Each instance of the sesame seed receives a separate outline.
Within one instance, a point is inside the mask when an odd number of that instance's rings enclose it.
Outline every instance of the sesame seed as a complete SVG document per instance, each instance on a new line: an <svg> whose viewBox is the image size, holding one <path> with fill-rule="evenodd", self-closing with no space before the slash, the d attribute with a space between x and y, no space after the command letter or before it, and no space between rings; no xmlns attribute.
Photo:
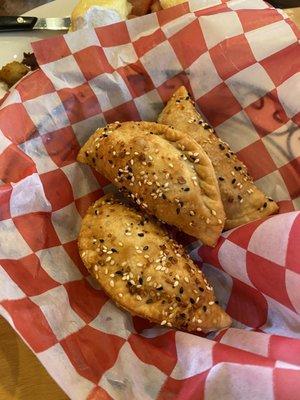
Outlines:
<svg viewBox="0 0 300 400"><path fill-rule="evenodd" d="M211 211L212 215L216 216L217 215L216 211L212 209Z"/></svg>
<svg viewBox="0 0 300 400"><path fill-rule="evenodd" d="M110 273L110 277L114 277L115 275L113 272L111 275Z"/></svg>
<svg viewBox="0 0 300 400"><path fill-rule="evenodd" d="M235 172L233 171L231 171L231 175L234 176L235 176Z"/></svg>
<svg viewBox="0 0 300 400"><path fill-rule="evenodd" d="M113 287L114 287L114 281L112 279L110 282L110 286Z"/></svg>
<svg viewBox="0 0 300 400"><path fill-rule="evenodd" d="M110 266L111 264L113 266L115 263L114 259L113 261L112 259L110 262Z"/></svg>
<svg viewBox="0 0 300 400"><path fill-rule="evenodd" d="M179 274L178 276L176 273L175 278L178 280L180 280Z"/></svg>
<svg viewBox="0 0 300 400"><path fill-rule="evenodd" d="M216 302L212 301L211 301L207 304L212 305Z"/></svg>
<svg viewBox="0 0 300 400"><path fill-rule="evenodd" d="M142 267L143 265L143 263L139 263L141 262L137 263L138 268L139 267Z"/></svg>
<svg viewBox="0 0 300 400"><path fill-rule="evenodd" d="M221 224L223 223L221 219L218 219L218 223Z"/></svg>
<svg viewBox="0 0 300 400"><path fill-rule="evenodd" d="M142 299L142 297L138 295L137 294L136 299L139 301L143 300Z"/></svg>
<svg viewBox="0 0 300 400"><path fill-rule="evenodd" d="M195 159L194 163L197 164L201 161L200 160L198 157L197 159Z"/></svg>
<svg viewBox="0 0 300 400"><path fill-rule="evenodd" d="M127 262L125 261L121 263L122 268L123 267L126 266Z"/></svg>
<svg viewBox="0 0 300 400"><path fill-rule="evenodd" d="M179 283L178 281L175 281L173 287L177 287Z"/></svg>
<svg viewBox="0 0 300 400"><path fill-rule="evenodd" d="M99 271L97 270L99 269L97 265L95 265L94 268L95 271Z"/></svg>
<svg viewBox="0 0 300 400"><path fill-rule="evenodd" d="M206 224L209 224L210 223L210 219L208 217L206 220Z"/></svg>
<svg viewBox="0 0 300 400"><path fill-rule="evenodd" d="M189 278L188 277L184 277L185 282L189 283Z"/></svg>
<svg viewBox="0 0 300 400"><path fill-rule="evenodd" d="M135 282L132 278L129 282L133 285L135 285Z"/></svg>
<svg viewBox="0 0 300 400"><path fill-rule="evenodd" d="M199 327L198 326L196 330L200 332L201 331L203 330Z"/></svg>
<svg viewBox="0 0 300 400"><path fill-rule="evenodd" d="M109 256L110 257L107 257L105 261L108 262L113 258Z"/></svg>
<svg viewBox="0 0 300 400"><path fill-rule="evenodd" d="M148 282L150 282L152 278L151 276L148 276L146 280Z"/></svg>
<svg viewBox="0 0 300 400"><path fill-rule="evenodd" d="M168 323L167 322L166 320L165 320L164 319L161 323L162 326Z"/></svg>
<svg viewBox="0 0 300 400"><path fill-rule="evenodd" d="M171 163L169 163L169 166L172 168L175 166Z"/></svg>
<svg viewBox="0 0 300 400"><path fill-rule="evenodd" d="M122 293L118 293L118 295L121 299L123 296L123 294Z"/></svg>
<svg viewBox="0 0 300 400"><path fill-rule="evenodd" d="M194 214L196 213L192 210L188 213L192 216L196 215Z"/></svg>
<svg viewBox="0 0 300 400"><path fill-rule="evenodd" d="M120 242L117 244L121 247L123 247L123 243L121 242Z"/></svg>
<svg viewBox="0 0 300 400"><path fill-rule="evenodd" d="M105 275L109 274L108 273L108 269L106 267L104 271Z"/></svg>
<svg viewBox="0 0 300 400"><path fill-rule="evenodd" d="M200 325L203 321L201 319L198 319L197 321Z"/></svg>
<svg viewBox="0 0 300 400"><path fill-rule="evenodd" d="M168 321L166 325L169 327L172 327L172 324L169 322Z"/></svg>

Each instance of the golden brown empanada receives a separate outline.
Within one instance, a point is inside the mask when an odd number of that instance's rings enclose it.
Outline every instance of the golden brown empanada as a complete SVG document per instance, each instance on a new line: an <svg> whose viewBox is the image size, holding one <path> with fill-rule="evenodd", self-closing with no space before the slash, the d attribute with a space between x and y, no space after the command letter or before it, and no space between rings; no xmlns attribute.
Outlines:
<svg viewBox="0 0 300 400"><path fill-rule="evenodd" d="M230 149L228 144L219 139L214 133L214 131L203 119L196 110L194 104L189 95L185 87L180 87L174 94L158 118L159 123L170 125L181 131L188 133L191 137L199 143L211 160L218 180L223 204L226 216L225 228L230 229L254 220L262 218L277 212L278 208L277 204L258 189L254 184L252 179L248 174L246 167Z"/></svg>
<svg viewBox="0 0 300 400"><path fill-rule="evenodd" d="M205 244L214 246L223 229L225 216L218 185L211 162L199 144L189 136L163 125L145 122L113 123L104 128L98 129L83 147L78 156L78 160L93 167L120 188L126 189L131 192L131 197L148 213L154 215L161 220L177 227L181 230L199 239Z"/></svg>
<svg viewBox="0 0 300 400"><path fill-rule="evenodd" d="M132 207L124 206L114 195L106 195L89 208L87 214L83 220L78 243L81 257L88 270L97 280L108 295L120 306L133 314L138 315L156 323L189 331L202 331L206 332L228 327L231 323L231 319L221 308L215 300L213 289L206 280L202 273L184 251L182 247L169 237L162 225L150 217L144 215Z"/></svg>

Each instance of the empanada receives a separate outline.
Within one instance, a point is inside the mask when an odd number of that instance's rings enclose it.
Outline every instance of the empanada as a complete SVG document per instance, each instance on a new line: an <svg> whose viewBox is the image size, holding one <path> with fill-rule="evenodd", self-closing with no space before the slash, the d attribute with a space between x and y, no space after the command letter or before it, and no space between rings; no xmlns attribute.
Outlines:
<svg viewBox="0 0 300 400"><path fill-rule="evenodd" d="M124 188L130 192L132 197L147 213L152 214L161 220L177 227L181 230L201 240L205 244L214 246L223 229L225 215L215 174L211 162L199 144L189 136L163 125L146 122L113 123L104 128L98 129L83 147L78 156L78 160L93 167L120 188Z"/></svg>
<svg viewBox="0 0 300 400"><path fill-rule="evenodd" d="M170 327L175 327L189 331L201 331L206 332L228 327L231 323L231 319L221 308L215 298L213 290L201 272L187 255L182 247L171 238L161 224L150 217L144 215L132 207L126 206L119 201L116 197L110 194L103 197L88 209L87 215L83 219L78 243L81 257L88 270L97 280L108 295L121 307L136 315L146 318L151 321Z"/></svg>
<svg viewBox="0 0 300 400"><path fill-rule="evenodd" d="M225 229L230 229L241 225L267 216L277 212L278 208L277 204L258 189L254 184L252 179L249 175L245 166L230 149L228 144L225 143L216 136L213 129L206 123L196 110L194 104L189 95L185 87L180 87L174 94L158 118L159 123L170 125L181 131L186 132L201 145L204 150L211 160L218 180L223 204L226 215Z"/></svg>

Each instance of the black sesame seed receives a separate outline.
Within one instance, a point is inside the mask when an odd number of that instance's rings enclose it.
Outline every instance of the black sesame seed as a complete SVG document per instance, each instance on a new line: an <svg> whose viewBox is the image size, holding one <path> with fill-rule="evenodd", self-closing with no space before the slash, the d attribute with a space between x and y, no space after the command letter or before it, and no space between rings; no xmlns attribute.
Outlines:
<svg viewBox="0 0 300 400"><path fill-rule="evenodd" d="M203 306L203 311L206 312L207 311L207 307L205 306Z"/></svg>
<svg viewBox="0 0 300 400"><path fill-rule="evenodd" d="M118 275L123 275L123 272L120 270L119 270L114 273Z"/></svg>
<svg viewBox="0 0 300 400"><path fill-rule="evenodd" d="M118 252L115 248L111 248L111 250L113 253L117 253Z"/></svg>
<svg viewBox="0 0 300 400"><path fill-rule="evenodd" d="M165 194L162 194L162 197L165 201L166 199L166 198Z"/></svg>
<svg viewBox="0 0 300 400"><path fill-rule="evenodd" d="M225 150L225 148L223 144L219 144L219 147L221 150Z"/></svg>
<svg viewBox="0 0 300 400"><path fill-rule="evenodd" d="M263 205L264 209L265 208L267 207L267 203L265 202Z"/></svg>
<svg viewBox="0 0 300 400"><path fill-rule="evenodd" d="M239 200L242 200L242 196L240 195L237 196Z"/></svg>
<svg viewBox="0 0 300 400"><path fill-rule="evenodd" d="M190 298L191 305L192 304L196 303L194 302L196 301L192 298Z"/></svg>
<svg viewBox="0 0 300 400"><path fill-rule="evenodd" d="M152 299L147 299L146 302L146 304L150 304L154 302L153 301Z"/></svg>
<svg viewBox="0 0 300 400"><path fill-rule="evenodd" d="M143 249L145 251L149 249L149 246L144 246Z"/></svg>
<svg viewBox="0 0 300 400"><path fill-rule="evenodd" d="M182 288L181 286L179 291L181 295L184 291L183 287Z"/></svg>
<svg viewBox="0 0 300 400"><path fill-rule="evenodd" d="M181 207L183 207L184 203L185 202L179 201L180 208Z"/></svg>
<svg viewBox="0 0 300 400"><path fill-rule="evenodd" d="M100 243L104 243L104 239L100 239L100 241L99 239Z"/></svg>
<svg viewBox="0 0 300 400"><path fill-rule="evenodd" d="M177 302L181 302L181 298L177 296L176 298L175 296L175 298Z"/></svg>
<svg viewBox="0 0 300 400"><path fill-rule="evenodd" d="M274 202L274 200L270 198L267 200L270 202Z"/></svg>
<svg viewBox="0 0 300 400"><path fill-rule="evenodd" d="M181 318L185 318L186 317L185 313L181 313L179 314Z"/></svg>
<svg viewBox="0 0 300 400"><path fill-rule="evenodd" d="M201 287L199 287L200 292L204 292L204 289Z"/></svg>
<svg viewBox="0 0 300 400"><path fill-rule="evenodd" d="M162 286L156 289L156 290L160 291L164 289L163 288Z"/></svg>
<svg viewBox="0 0 300 400"><path fill-rule="evenodd" d="M140 237L144 237L144 233L138 233L139 238Z"/></svg>
<svg viewBox="0 0 300 400"><path fill-rule="evenodd" d="M232 179L231 183L234 184L236 183L236 179L234 179L236 178Z"/></svg>
<svg viewBox="0 0 300 400"><path fill-rule="evenodd" d="M215 301L215 304L219 304L219 301Z"/></svg>
<svg viewBox="0 0 300 400"><path fill-rule="evenodd" d="M89 155L89 154L86 150L85 155L87 158Z"/></svg>
<svg viewBox="0 0 300 400"><path fill-rule="evenodd" d="M226 157L229 158L231 157L229 153L226 153Z"/></svg>
<svg viewBox="0 0 300 400"><path fill-rule="evenodd" d="M139 282L142 286L143 282L143 278L140 277L139 280Z"/></svg>
<svg viewBox="0 0 300 400"><path fill-rule="evenodd" d="M188 95L185 99L185 100L189 100L190 98Z"/></svg>
<svg viewBox="0 0 300 400"><path fill-rule="evenodd" d="M186 192L190 191L190 188L188 187L186 188L182 189Z"/></svg>
<svg viewBox="0 0 300 400"><path fill-rule="evenodd" d="M132 285L133 284L129 281L127 281L127 285L131 287Z"/></svg>
<svg viewBox="0 0 300 400"><path fill-rule="evenodd" d="M180 212L180 208L177 208L176 210L177 216Z"/></svg>
<svg viewBox="0 0 300 400"><path fill-rule="evenodd" d="M224 178L220 176L218 179L221 181L222 181L226 180Z"/></svg>

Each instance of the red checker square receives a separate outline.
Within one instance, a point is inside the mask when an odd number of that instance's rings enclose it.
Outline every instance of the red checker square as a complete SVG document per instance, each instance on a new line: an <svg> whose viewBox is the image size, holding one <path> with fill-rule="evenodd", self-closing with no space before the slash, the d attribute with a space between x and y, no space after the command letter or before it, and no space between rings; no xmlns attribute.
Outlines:
<svg viewBox="0 0 300 400"><path fill-rule="evenodd" d="M157 29L157 30L150 34L146 36L140 38L134 42L133 43L136 53L139 58L158 45L162 43L166 40L166 36L160 28Z"/></svg>
<svg viewBox="0 0 300 400"><path fill-rule="evenodd" d="M102 307L107 301L107 296L101 291L94 289L84 278L83 280L77 281L69 282L64 285L67 291L71 307L87 324L94 320L100 311Z"/></svg>
<svg viewBox="0 0 300 400"><path fill-rule="evenodd" d="M287 123L289 119L288 118L278 98L276 89L275 89L258 100L245 108L245 111L256 129L257 133L262 137L278 129L283 125Z"/></svg>
<svg viewBox="0 0 300 400"><path fill-rule="evenodd" d="M273 358L274 360L278 360L297 365L300 365L300 340L281 336L271 335L269 345L269 357Z"/></svg>
<svg viewBox="0 0 300 400"><path fill-rule="evenodd" d="M295 208L292 201L290 200L284 200L286 201L281 201L277 202L277 204L279 207L279 213L281 214L293 211L295 211Z"/></svg>
<svg viewBox="0 0 300 400"><path fill-rule="evenodd" d="M89 206L91 205L97 200L104 195L103 190L100 189L92 193L90 193L82 197L75 200L75 204L78 211L81 217L83 218L85 215Z"/></svg>
<svg viewBox="0 0 300 400"><path fill-rule="evenodd" d="M0 115L0 128L5 136L10 139L12 143L18 144L22 143L31 138L36 134L36 128L29 116L23 104L21 103L16 103L7 106L2 109Z"/></svg>
<svg viewBox="0 0 300 400"><path fill-rule="evenodd" d="M58 167L62 167L76 161L76 158L80 149L78 142L74 133L72 127L69 126L53 132L42 135L42 140L45 147L49 155Z"/></svg>
<svg viewBox="0 0 300 400"><path fill-rule="evenodd" d="M113 69L107 60L106 56L102 48L97 46L90 46L76 53L74 53L74 57L84 76L86 80L90 80L104 73L104 72L111 73L113 72Z"/></svg>
<svg viewBox="0 0 300 400"><path fill-rule="evenodd" d="M38 62L40 66L41 65L56 61L68 56L72 54L65 40L63 35L59 35L54 37L47 39L42 40L32 43L32 46Z"/></svg>
<svg viewBox="0 0 300 400"><path fill-rule="evenodd" d="M283 19L283 15L279 14L277 10L273 9L264 9L262 10L256 9L254 10L238 10L236 11L245 32L247 32L258 28L263 27L281 20Z"/></svg>
<svg viewBox="0 0 300 400"><path fill-rule="evenodd" d="M260 63L265 69L270 77L273 81L276 86L278 86L295 74L300 70L299 43L295 43L291 45L263 60ZM290 61L293 60L293 62Z"/></svg>
<svg viewBox="0 0 300 400"><path fill-rule="evenodd" d="M285 268L276 264L273 262L263 258L251 252L247 251L246 258L248 276L255 287L257 289L264 294L274 299L281 304L282 304L294 311L295 311L293 306L290 301L289 297L286 290L285 277Z"/></svg>
<svg viewBox="0 0 300 400"><path fill-rule="evenodd" d="M7 184L0 187L0 221L11 218L10 211L10 199L12 191L12 189L11 185Z"/></svg>
<svg viewBox="0 0 300 400"><path fill-rule="evenodd" d="M300 386L300 370L282 369L276 368L273 373L274 396L276 400L299 400Z"/></svg>
<svg viewBox="0 0 300 400"><path fill-rule="evenodd" d="M135 62L137 63L127 65L127 66L118 69L118 73L120 74L127 86L133 98L141 96L155 88L153 83L149 75L140 61Z"/></svg>
<svg viewBox="0 0 300 400"><path fill-rule="evenodd" d="M299 173L300 169L300 157L298 157L298 158L291 161L287 164L280 168L279 170L284 181L286 185L290 195L292 199L296 198L300 196L300 177Z"/></svg>
<svg viewBox="0 0 300 400"><path fill-rule="evenodd" d="M230 298L228 304L227 309L227 313L234 319L243 323L244 324L253 328L258 328L263 325L264 325L267 319L268 309L268 305L266 300L263 295L259 293L259 291L234 278L232 278L233 282L232 290Z"/></svg>
<svg viewBox="0 0 300 400"><path fill-rule="evenodd" d="M250 46L244 35L239 35L227 39L214 47L209 51L211 58L219 76L224 80L225 80L240 71L250 66L256 62Z"/></svg>
<svg viewBox="0 0 300 400"><path fill-rule="evenodd" d="M292 120L296 125L300 126L300 112L298 113L297 114L293 116Z"/></svg>
<svg viewBox="0 0 300 400"><path fill-rule="evenodd" d="M203 246L199 247L198 252L199 257L205 262L210 264L220 269L222 269L221 264L220 264L218 255L220 248L226 240L222 237L220 237L215 247L214 248L206 246Z"/></svg>
<svg viewBox="0 0 300 400"><path fill-rule="evenodd" d="M41 352L56 344L57 340L46 319L40 308L29 299L25 297L24 299L12 301L3 301L1 304L9 313L13 321L15 328L35 352Z"/></svg>
<svg viewBox="0 0 300 400"><path fill-rule="evenodd" d="M216 126L220 124L242 110L241 106L238 102L235 97L225 83L221 83L209 92L198 99L197 103L202 113L203 113L213 126Z"/></svg>
<svg viewBox="0 0 300 400"><path fill-rule="evenodd" d="M65 249L69 256L77 267L83 276L88 276L89 274L88 270L86 268L83 263L79 254L78 246L77 241L74 241L70 242L63 244L63 248Z"/></svg>
<svg viewBox="0 0 300 400"><path fill-rule="evenodd" d="M289 238L286 255L286 267L300 274L300 259L299 255L300 245L300 215L298 215L295 220L291 228Z"/></svg>
<svg viewBox="0 0 300 400"><path fill-rule="evenodd" d="M113 398L109 396L109 394L102 388L98 386L93 389L92 390L89 395L88 394L87 400L113 400Z"/></svg>
<svg viewBox="0 0 300 400"><path fill-rule="evenodd" d="M177 57L181 64L183 68L187 68L201 55L207 51L207 47L198 19L196 19L174 35L169 39L170 44L171 44L175 52Z"/></svg>
<svg viewBox="0 0 300 400"><path fill-rule="evenodd" d="M167 375L171 374L171 373L177 362L177 356L175 340L175 330L159 336L152 338L146 338L142 336L133 334L128 339L132 349L142 362L155 366Z"/></svg>
<svg viewBox="0 0 300 400"><path fill-rule="evenodd" d="M126 22L120 22L113 24L96 28L95 30L102 47L112 47L130 43L131 41L127 28Z"/></svg>
<svg viewBox="0 0 300 400"><path fill-rule="evenodd" d="M168 377L166 381L161 389L159 394L157 400L194 400L204 400L205 384L206 380L209 370L199 374L186 379L178 380Z"/></svg>
<svg viewBox="0 0 300 400"><path fill-rule="evenodd" d="M21 234L33 251L37 251L55 246L60 245L60 241L52 224L51 219L51 213L46 213L38 212L16 217L13 218L14 223Z"/></svg>
<svg viewBox="0 0 300 400"><path fill-rule="evenodd" d="M140 117L137 109L134 102L130 101L123 104L105 112L104 111L104 116L107 123L111 123L115 121L119 121L121 122L133 120L134 121L140 120Z"/></svg>
<svg viewBox="0 0 300 400"><path fill-rule="evenodd" d="M132 320L134 328L137 333L142 333L144 330L149 329L155 326L156 326L156 324L149 321L140 317L136 316L132 317Z"/></svg>
<svg viewBox="0 0 300 400"><path fill-rule="evenodd" d="M173 21L183 15L184 15L189 12L189 5L186 1L186 3L181 4L174 7L173 6L171 10L166 9L161 11L157 14L158 21L161 26Z"/></svg>
<svg viewBox="0 0 300 400"><path fill-rule="evenodd" d="M125 341L124 339L111 334L106 334L87 325L84 328L62 340L61 344L74 367L79 374L89 380L96 384L104 373L114 365L117 359L120 350Z"/></svg>
<svg viewBox="0 0 300 400"><path fill-rule="evenodd" d="M101 113L101 109L97 98L95 94L87 82L75 88L68 88L60 90L57 92L63 104L65 110L71 123L71 125L81 121Z"/></svg>
<svg viewBox="0 0 300 400"><path fill-rule="evenodd" d="M56 287L60 284L51 278L41 266L39 258L34 254L30 254L30 255L21 259L17 260L2 260L1 264L8 274L13 280L22 290L25 294L29 296L33 296L38 295Z"/></svg>
<svg viewBox="0 0 300 400"><path fill-rule="evenodd" d="M37 69L37 70L30 74L26 76L26 78L22 80L17 84L17 88L20 94L20 96L23 102L27 101L46 94L52 93L56 90L50 80L41 69Z"/></svg>
<svg viewBox="0 0 300 400"><path fill-rule="evenodd" d="M220 343L216 343L213 349L213 364L226 363L233 363L245 365L255 365L269 367L274 367L274 361L251 352L246 351L235 348L231 346L230 347Z"/></svg>
<svg viewBox="0 0 300 400"><path fill-rule="evenodd" d="M160 87L157 88L157 89L161 98L163 102L167 103L167 102L176 90L181 86L185 86L189 93L191 93L191 89L188 77L186 73L182 72L165 81Z"/></svg>
<svg viewBox="0 0 300 400"><path fill-rule="evenodd" d="M258 140L248 146L237 153L238 158L242 161L246 163L248 168L249 174L256 180L278 169L277 168L266 148L261 140Z"/></svg>
<svg viewBox="0 0 300 400"><path fill-rule="evenodd" d="M39 175L42 182L47 199L50 201L53 211L58 210L70 204L73 200L73 192L72 187L67 177L62 170L59 169L52 171Z"/></svg>
<svg viewBox="0 0 300 400"><path fill-rule="evenodd" d="M227 239L241 247L245 249L247 249L251 238L253 233L254 233L258 226L262 224L263 220L256 220L258 221L254 221L236 229L229 235Z"/></svg>
<svg viewBox="0 0 300 400"><path fill-rule="evenodd" d="M4 183L16 182L30 175L36 171L35 165L31 158L22 152L17 146L12 144L6 148L0 156L0 178Z"/></svg>

